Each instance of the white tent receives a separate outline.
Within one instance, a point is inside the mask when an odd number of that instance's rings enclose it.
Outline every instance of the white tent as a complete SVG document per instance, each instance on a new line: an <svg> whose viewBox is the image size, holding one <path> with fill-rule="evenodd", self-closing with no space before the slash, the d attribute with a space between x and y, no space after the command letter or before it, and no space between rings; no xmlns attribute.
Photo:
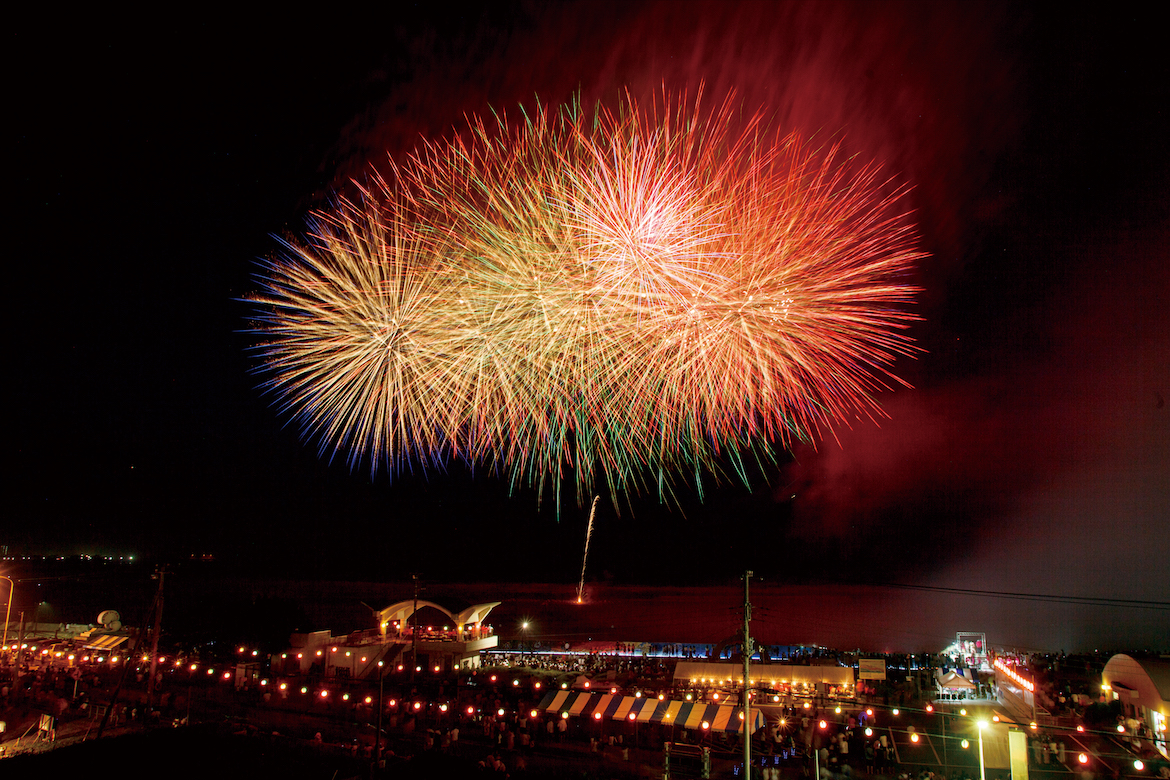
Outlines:
<svg viewBox="0 0 1170 780"><path fill-rule="evenodd" d="M955 691L965 690L968 691L974 690L976 686L973 682L964 676L952 671L944 673L941 669L936 672L936 681L940 688Z"/></svg>

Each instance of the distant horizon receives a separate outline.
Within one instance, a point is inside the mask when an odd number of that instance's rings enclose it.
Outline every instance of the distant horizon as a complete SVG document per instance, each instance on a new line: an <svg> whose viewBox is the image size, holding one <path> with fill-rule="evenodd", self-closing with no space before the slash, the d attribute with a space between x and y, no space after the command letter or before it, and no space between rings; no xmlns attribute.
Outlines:
<svg viewBox="0 0 1170 780"><path fill-rule="evenodd" d="M1026 599L1016 594L964 593L945 588L838 582L783 583L752 579L753 636L765 644L818 646L842 650L862 649L872 652L940 652L962 631L984 632L990 645L1027 652L1074 653L1107 650L1170 653L1170 608L1164 602L1136 605L1052 601L1042 593ZM506 580L424 579L420 598L454 608L501 600L487 620L501 636L521 636L521 621L531 626L523 635L532 639L585 637L618 641L715 643L741 630L742 583L732 580L707 585L618 582L585 579L585 604L574 604L578 582L564 581L524 583ZM247 572L235 567L198 562L169 570L164 624L175 634L207 636L235 642L243 637L228 634L264 631L267 641L279 643L295 630L329 630L339 635L374 627L366 604L378 609L413 596L410 575L381 579L354 579ZM147 564L99 565L96 573L63 578L50 572L18 579L17 604L35 611L40 601L56 610L62 622L92 622L99 609L116 608L130 625L143 613L156 586Z"/></svg>

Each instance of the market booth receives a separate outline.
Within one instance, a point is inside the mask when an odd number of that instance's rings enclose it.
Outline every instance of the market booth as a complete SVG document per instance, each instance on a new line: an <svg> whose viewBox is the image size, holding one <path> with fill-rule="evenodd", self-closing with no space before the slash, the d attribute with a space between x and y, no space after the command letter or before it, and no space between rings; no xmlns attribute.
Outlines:
<svg viewBox="0 0 1170 780"><path fill-rule="evenodd" d="M938 688L938 698L943 701L964 700L971 698L975 695L977 687L971 679L957 671L945 671L940 669L935 672L936 684Z"/></svg>

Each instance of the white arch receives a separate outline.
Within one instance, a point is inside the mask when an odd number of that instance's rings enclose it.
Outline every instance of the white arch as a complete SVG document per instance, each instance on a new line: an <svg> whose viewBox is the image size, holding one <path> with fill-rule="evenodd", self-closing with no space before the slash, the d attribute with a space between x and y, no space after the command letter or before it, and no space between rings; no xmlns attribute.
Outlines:
<svg viewBox="0 0 1170 780"><path fill-rule="evenodd" d="M464 627L470 624L479 626L494 607L499 605L503 602L492 602L475 605L467 608L456 615L440 605L430 601L420 600L417 602L418 608L429 607L433 608L450 618L456 630L463 631ZM396 603L377 612L380 632L384 635L391 623L397 621L400 633L405 626L408 620L415 612L415 603L413 599Z"/></svg>
<svg viewBox="0 0 1170 780"><path fill-rule="evenodd" d="M455 618L456 623L460 629L469 624L481 624L493 608L503 602L491 602L476 605L469 607L458 614Z"/></svg>
<svg viewBox="0 0 1170 780"><path fill-rule="evenodd" d="M383 609L378 612L379 629L385 635L388 624L397 621L400 632L405 626L407 621L415 612L415 603L413 599L406 601L399 602ZM451 619L452 623L458 624L458 620L450 611L438 604L420 599L417 603L419 608L430 607L439 611Z"/></svg>

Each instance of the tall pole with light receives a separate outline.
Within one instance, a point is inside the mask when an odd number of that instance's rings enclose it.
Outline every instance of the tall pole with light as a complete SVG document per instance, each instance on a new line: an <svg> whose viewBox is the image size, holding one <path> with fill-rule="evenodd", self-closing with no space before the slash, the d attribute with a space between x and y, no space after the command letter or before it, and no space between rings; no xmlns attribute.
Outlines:
<svg viewBox="0 0 1170 780"><path fill-rule="evenodd" d="M749 570L744 573L744 615L743 638L743 708L742 712L744 720L743 726L744 740L743 747L744 769L744 780L750 780L751 770L751 741L752 737L751 724L750 693L751 689L750 680L750 658L753 651L753 646L750 634L751 605L749 598L749 582L754 573Z"/></svg>
<svg viewBox="0 0 1170 780"><path fill-rule="evenodd" d="M374 773L379 775L381 766L381 749L382 737L384 682L384 660L378 660L377 665L379 678L377 723L374 748ZM384 644L382 650L384 656L385 650Z"/></svg>
<svg viewBox="0 0 1170 780"><path fill-rule="evenodd" d="M415 681L415 676L418 665L418 623L417 612L418 608L419 574L411 574L414 587L414 599L412 616L414 619L414 623L412 627L412 657L410 673L410 681L412 685Z"/></svg>
<svg viewBox="0 0 1170 780"><path fill-rule="evenodd" d="M980 780L986 780L985 773L984 751L983 742L983 733L988 724L987 722L981 719L977 721L978 730L979 746Z"/></svg>

